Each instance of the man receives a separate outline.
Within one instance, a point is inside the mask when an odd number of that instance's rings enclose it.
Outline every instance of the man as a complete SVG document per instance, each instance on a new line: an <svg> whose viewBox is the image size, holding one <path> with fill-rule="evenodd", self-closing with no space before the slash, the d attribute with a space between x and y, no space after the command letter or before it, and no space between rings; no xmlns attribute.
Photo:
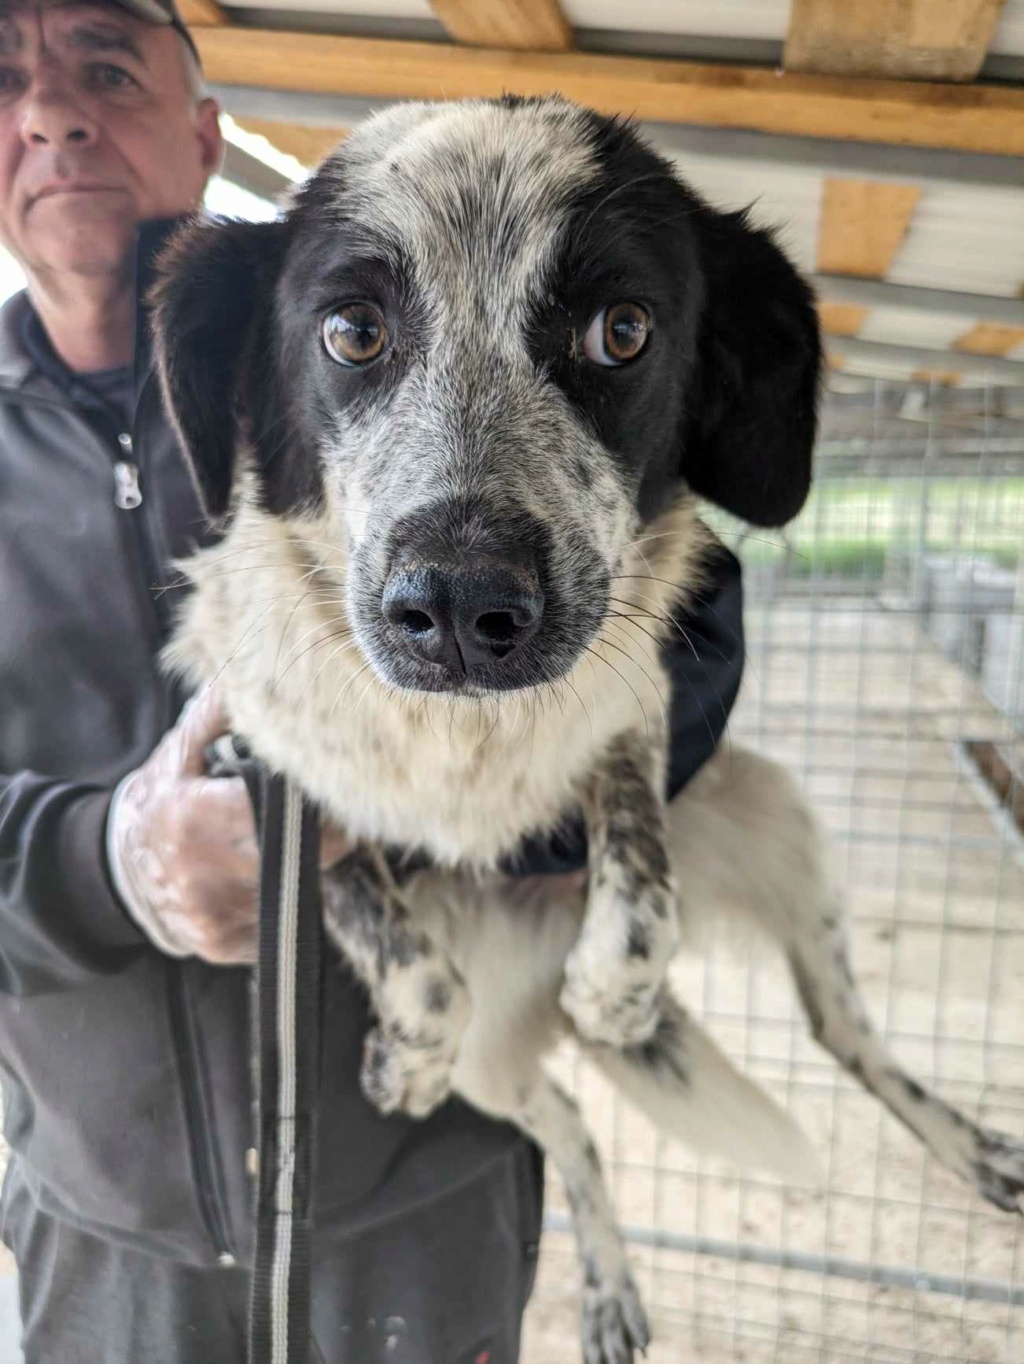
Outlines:
<svg viewBox="0 0 1024 1364"><path fill-rule="evenodd" d="M203 96L197 60L170 0L72 5L31 0L0 12L0 238L24 266L30 286L0 313L0 886L0 1063L11 1157L3 1193L2 1234L18 1259L26 1364L242 1364L251 1245L251 1107L247 971L255 936L257 859L251 813L241 783L206 777L202 752L224 723L211 695L187 709L156 663L173 608L170 562L207 533L152 376L143 304L153 252L173 219L197 206L222 153L215 102ZM533 1150L516 1134L453 1102L424 1123L380 1118L360 1097L356 1074L367 1018L362 994L342 968L326 970L313 1327L325 1364L513 1364L541 1226L541 1173ZM738 568L724 555L704 608L686 623L703 663L683 644L675 651L673 790L708 756L738 689L741 655ZM535 874L575 870L585 854L578 845L526 847L512 870ZM344 839L332 834L323 857L337 856Z"/></svg>

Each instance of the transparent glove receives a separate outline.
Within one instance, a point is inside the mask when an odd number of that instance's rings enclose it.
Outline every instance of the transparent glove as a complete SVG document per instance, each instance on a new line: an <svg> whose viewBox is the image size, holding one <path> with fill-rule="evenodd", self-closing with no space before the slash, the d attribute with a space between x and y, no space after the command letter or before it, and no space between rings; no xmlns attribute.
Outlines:
<svg viewBox="0 0 1024 1364"><path fill-rule="evenodd" d="M209 688L192 701L146 762L120 782L113 798L107 824L107 855L114 886L132 918L156 946L173 957L196 956L218 965L253 964L257 952L259 856L251 804L242 777L212 777L207 774L204 755L209 744L228 731L228 719L214 688ZM322 840L321 859L325 866L343 856L348 846L343 836L331 830Z"/></svg>

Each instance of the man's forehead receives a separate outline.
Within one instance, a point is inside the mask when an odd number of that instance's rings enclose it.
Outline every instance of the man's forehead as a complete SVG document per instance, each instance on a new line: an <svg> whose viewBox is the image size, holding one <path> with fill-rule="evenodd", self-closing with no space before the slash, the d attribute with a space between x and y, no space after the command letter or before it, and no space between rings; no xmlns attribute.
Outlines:
<svg viewBox="0 0 1024 1364"><path fill-rule="evenodd" d="M128 32L146 26L115 4L99 0L0 0L0 25L6 29L17 26L19 22L30 21L44 14L57 23L73 25L88 23Z"/></svg>
<svg viewBox="0 0 1024 1364"><path fill-rule="evenodd" d="M0 0L0 54L9 57L25 51L27 33L45 17L44 34L48 46L55 41L88 50L120 52L131 55L144 64L145 30L159 31L157 26L144 23L112 4L98 3L79 3L75 0L32 0L24 4Z"/></svg>

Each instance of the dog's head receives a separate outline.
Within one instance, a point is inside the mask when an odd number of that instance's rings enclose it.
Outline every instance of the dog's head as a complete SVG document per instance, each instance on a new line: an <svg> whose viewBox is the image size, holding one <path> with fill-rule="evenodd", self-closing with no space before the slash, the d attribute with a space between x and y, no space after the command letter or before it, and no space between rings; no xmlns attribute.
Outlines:
<svg viewBox="0 0 1024 1364"><path fill-rule="evenodd" d="M194 223L167 256L156 298L156 337L165 394L210 516L226 517L240 479L267 517L308 518L346 541L348 612L361 647L382 679L408 689L478 693L534 686L569 672L609 609L610 582L637 531L688 488L750 522L777 526L797 513L808 491L820 360L816 319L810 292L766 233L706 205L626 126L555 99L401 106L366 122L303 188L283 221L267 225Z"/></svg>

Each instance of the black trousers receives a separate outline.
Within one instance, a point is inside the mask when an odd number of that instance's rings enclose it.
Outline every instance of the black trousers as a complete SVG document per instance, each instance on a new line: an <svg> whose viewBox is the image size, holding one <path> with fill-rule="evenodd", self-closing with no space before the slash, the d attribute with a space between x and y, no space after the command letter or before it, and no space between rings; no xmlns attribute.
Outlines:
<svg viewBox="0 0 1024 1364"><path fill-rule="evenodd" d="M514 1364L518 1360L521 1318L533 1284L542 1209L542 1166L536 1151L519 1143L469 1183L349 1240L321 1232L314 1259L313 1329L323 1364ZM5 1186L3 1236L18 1261L25 1364L245 1364L248 1273L239 1267L199 1270L96 1238L40 1211L14 1169Z"/></svg>

